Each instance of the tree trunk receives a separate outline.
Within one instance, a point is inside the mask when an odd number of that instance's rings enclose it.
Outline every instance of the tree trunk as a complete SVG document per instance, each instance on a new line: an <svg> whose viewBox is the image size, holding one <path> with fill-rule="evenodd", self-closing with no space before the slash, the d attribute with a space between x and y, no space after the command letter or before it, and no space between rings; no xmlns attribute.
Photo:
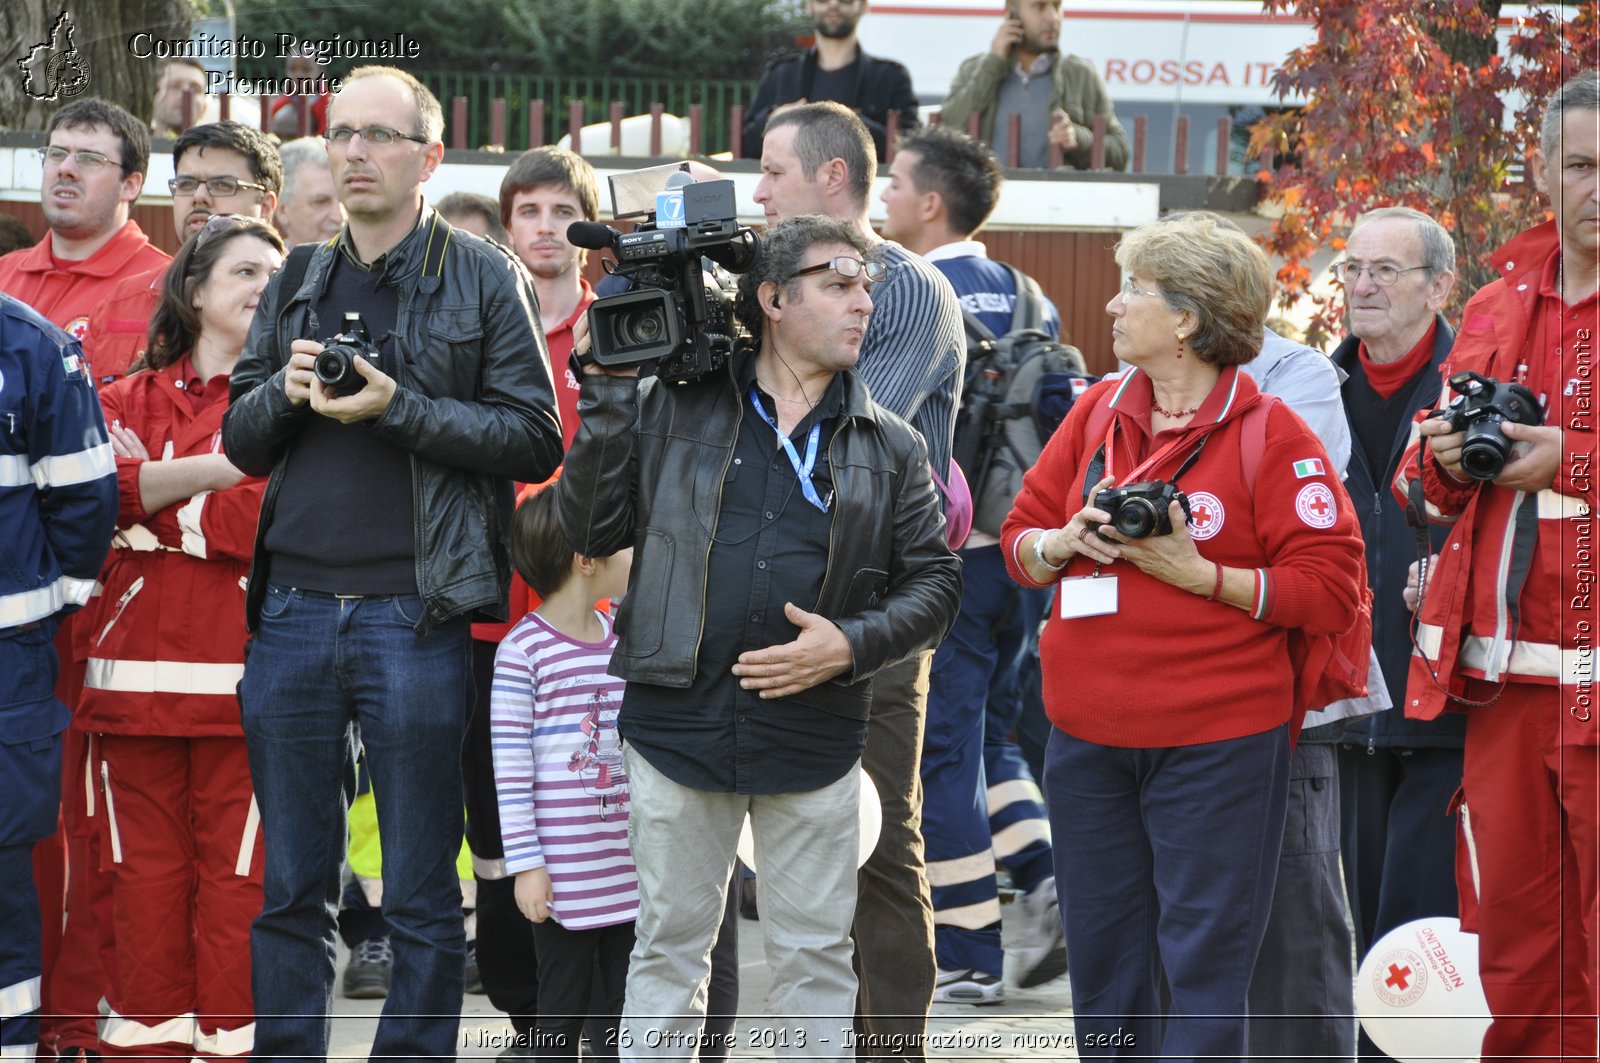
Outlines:
<svg viewBox="0 0 1600 1063"><path fill-rule="evenodd" d="M0 128L43 131L51 113L75 99L96 96L124 107L142 121L150 121L160 59L134 57L129 38L146 31L156 40L187 40L192 12L186 0L63 0L28 0L8 0L0 6L0 40L9 42L4 73L0 77ZM57 26L64 10L68 23Z"/></svg>

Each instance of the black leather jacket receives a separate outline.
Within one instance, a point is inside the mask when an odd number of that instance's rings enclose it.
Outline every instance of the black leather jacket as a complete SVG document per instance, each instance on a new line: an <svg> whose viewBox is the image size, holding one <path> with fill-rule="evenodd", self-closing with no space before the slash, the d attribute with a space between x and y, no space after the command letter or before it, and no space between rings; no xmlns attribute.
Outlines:
<svg viewBox="0 0 1600 1063"><path fill-rule="evenodd" d="M902 63L870 55L858 47L857 75L852 92L836 100L856 111L872 135L880 162L886 158L887 120L891 112L899 113L899 133L909 133L920 125L918 102L909 71ZM755 91L742 128L742 151L745 158L760 159L766 125L773 110L781 105L803 99L815 101L813 81L817 71L817 56L815 47L780 57L769 62Z"/></svg>
<svg viewBox="0 0 1600 1063"><path fill-rule="evenodd" d="M707 570L723 485L744 407L731 374L677 388L607 376L583 376L578 411L581 425L557 485L560 522L573 548L588 556L606 556L632 544L635 550L628 591L619 611L612 673L629 681L681 688L692 684L702 638L715 637L718 618L705 616ZM827 452L836 496L827 568L814 610L839 625L851 648L854 668L832 682L851 684L940 643L959 611L961 563L946 541L942 508L931 478L925 446L912 427L874 403L854 370L845 372L842 417Z"/></svg>
<svg viewBox="0 0 1600 1063"><path fill-rule="evenodd" d="M494 620L506 617L510 574L507 540L514 503L512 481L539 482L561 462L561 433L551 385L548 354L529 277L504 249L447 225L425 206L418 227L387 254L384 269L400 285L397 346L403 361L394 398L383 415L368 423L375 434L410 453L414 490L417 587L426 607L423 625L475 613ZM323 335L312 309L325 290L337 240L317 247L296 291L283 292L281 271L263 293L242 355L231 376L231 403L223 424L223 444L229 460L250 476L271 473L258 529L247 600L247 625L254 631L269 573L263 545L290 445L307 417L315 416L308 404L294 407L285 395L283 377L292 339Z"/></svg>

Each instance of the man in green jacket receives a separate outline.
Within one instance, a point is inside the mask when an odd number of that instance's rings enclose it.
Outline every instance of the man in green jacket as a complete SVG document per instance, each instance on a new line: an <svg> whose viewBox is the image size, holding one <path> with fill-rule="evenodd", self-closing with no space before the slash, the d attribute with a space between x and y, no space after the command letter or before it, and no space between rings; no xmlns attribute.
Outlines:
<svg viewBox="0 0 1600 1063"><path fill-rule="evenodd" d="M1105 118L1104 167L1118 171L1127 169L1129 153L1128 137L1116 117L1104 83L1090 61L1060 51L1061 0L1007 0L1006 17L987 51L966 59L957 72L941 111L941 123L964 131L972 114L980 115L980 138L989 143L1003 163L1012 160L1010 115L1021 115L1016 164L1028 168L1047 168L1051 144L1059 146L1065 167L1090 169L1093 140L1092 124L1096 116Z"/></svg>

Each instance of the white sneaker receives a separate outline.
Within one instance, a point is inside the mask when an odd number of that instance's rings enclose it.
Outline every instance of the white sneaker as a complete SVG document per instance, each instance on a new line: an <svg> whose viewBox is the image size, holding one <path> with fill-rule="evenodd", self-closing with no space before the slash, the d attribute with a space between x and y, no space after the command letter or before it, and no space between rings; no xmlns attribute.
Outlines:
<svg viewBox="0 0 1600 1063"><path fill-rule="evenodd" d="M1022 944L1014 949L1016 981L1020 988L1030 988L1054 980L1066 972L1068 967L1066 946L1054 881L1052 877L1044 880L1020 899L1017 906L1023 921L1020 936Z"/></svg>
<svg viewBox="0 0 1600 1063"><path fill-rule="evenodd" d="M970 969L961 969L952 971L938 970L933 1003L950 1003L983 1006L1001 1004L1004 1000L1004 985L1000 978Z"/></svg>

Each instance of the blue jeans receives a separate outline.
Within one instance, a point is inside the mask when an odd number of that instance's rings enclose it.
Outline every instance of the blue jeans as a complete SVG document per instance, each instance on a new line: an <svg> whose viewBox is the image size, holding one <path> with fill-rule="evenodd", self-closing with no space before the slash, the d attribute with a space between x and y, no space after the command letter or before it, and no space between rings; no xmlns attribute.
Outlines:
<svg viewBox="0 0 1600 1063"><path fill-rule="evenodd" d="M253 925L251 945L257 1023L254 1058L325 1057L330 1031L340 870L346 849L347 809L354 795L356 744L363 746L372 775L384 861L383 913L390 930L396 965L371 1054L405 1059L454 1058L464 986L464 936L455 861L463 828L460 751L471 692L468 625L464 620L435 625L423 636L415 630L424 606L416 595L349 598L270 585L241 686L242 719L265 839L264 909Z"/></svg>

